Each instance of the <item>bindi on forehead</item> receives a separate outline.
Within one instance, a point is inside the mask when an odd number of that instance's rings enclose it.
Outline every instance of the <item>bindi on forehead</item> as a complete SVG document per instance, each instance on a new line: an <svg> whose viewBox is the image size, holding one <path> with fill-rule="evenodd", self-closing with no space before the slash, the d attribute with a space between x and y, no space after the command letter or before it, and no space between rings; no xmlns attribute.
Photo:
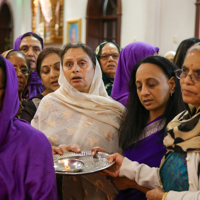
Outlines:
<svg viewBox="0 0 200 200"><path fill-rule="evenodd" d="M76 56L73 57L76 58Z"/></svg>
<svg viewBox="0 0 200 200"><path fill-rule="evenodd" d="M193 64L190 65L193 66Z"/></svg>

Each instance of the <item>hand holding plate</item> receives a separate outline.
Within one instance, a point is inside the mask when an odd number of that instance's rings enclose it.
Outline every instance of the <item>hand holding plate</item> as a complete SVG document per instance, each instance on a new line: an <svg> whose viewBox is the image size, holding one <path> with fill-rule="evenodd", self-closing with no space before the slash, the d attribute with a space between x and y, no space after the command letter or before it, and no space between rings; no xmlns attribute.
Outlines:
<svg viewBox="0 0 200 200"><path fill-rule="evenodd" d="M106 175L113 177L117 177L119 176L119 172L123 161L124 160L124 156L123 156L118 153L116 153L109 156L109 163L115 162L112 166L107 169L106 169L102 171L108 174Z"/></svg>

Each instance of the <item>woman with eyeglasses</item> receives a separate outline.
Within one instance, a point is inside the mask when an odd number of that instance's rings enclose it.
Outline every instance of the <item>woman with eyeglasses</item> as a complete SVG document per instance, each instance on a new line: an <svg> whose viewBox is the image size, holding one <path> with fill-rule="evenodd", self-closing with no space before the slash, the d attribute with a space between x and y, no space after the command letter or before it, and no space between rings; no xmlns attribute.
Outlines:
<svg viewBox="0 0 200 200"><path fill-rule="evenodd" d="M27 57L24 53L16 50L11 50L6 56L6 57L13 65L14 66L18 81L19 86L18 87L18 93L20 102L20 106L17 114L16 117L21 118L21 114L23 109L24 108L22 104L23 100L22 95L26 86L27 86L29 78L30 72L31 74L30 62Z"/></svg>
<svg viewBox="0 0 200 200"><path fill-rule="evenodd" d="M101 67L102 72L103 76L103 81L107 92L110 97L112 89L112 88L114 80L118 62L119 55L121 50L118 44L114 42L103 42L97 47L95 53L98 61Z"/></svg>
<svg viewBox="0 0 200 200"><path fill-rule="evenodd" d="M112 167L105 171L109 176L118 177L126 177L130 180L136 181L138 185L152 189L146 193L147 200L170 200L174 199L179 200L196 200L200 199L200 64L200 46L195 46L188 50L188 51L181 69L175 71L176 76L180 81L182 96L183 100L188 106L187 110L184 111L179 114L167 125L163 142L167 151L161 162L160 168L152 168L144 164L140 164L135 161L133 162L119 154L114 154L109 157L111 163L115 159L115 163Z"/></svg>

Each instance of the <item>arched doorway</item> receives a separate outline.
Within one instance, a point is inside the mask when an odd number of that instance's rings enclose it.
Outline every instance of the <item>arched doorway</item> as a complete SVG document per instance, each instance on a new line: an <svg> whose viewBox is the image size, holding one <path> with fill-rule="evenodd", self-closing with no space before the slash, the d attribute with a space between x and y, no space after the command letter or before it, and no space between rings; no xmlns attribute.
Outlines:
<svg viewBox="0 0 200 200"><path fill-rule="evenodd" d="M120 45L121 23L121 0L88 0L87 10L87 14L86 21L87 19L86 32L86 44L90 46L93 50L102 42L107 41L113 41L119 44Z"/></svg>
<svg viewBox="0 0 200 200"><path fill-rule="evenodd" d="M5 2L4 0L0 6L0 39L1 37L0 44L0 53L1 53L12 48L13 44L13 24L12 11L11 11L9 3L5 0Z"/></svg>

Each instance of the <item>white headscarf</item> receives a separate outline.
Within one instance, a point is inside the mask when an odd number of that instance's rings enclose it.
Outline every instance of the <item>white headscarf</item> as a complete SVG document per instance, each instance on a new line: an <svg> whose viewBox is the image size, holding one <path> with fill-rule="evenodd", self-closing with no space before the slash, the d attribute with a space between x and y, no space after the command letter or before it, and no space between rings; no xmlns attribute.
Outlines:
<svg viewBox="0 0 200 200"><path fill-rule="evenodd" d="M80 92L75 88L69 84L64 75L62 68L61 67L59 80L60 88L54 92L44 97L41 102L32 122L31 125L44 133L48 138L51 144L57 146L61 144L78 144L82 150L90 150L94 146L100 146L109 152L113 152L118 151L118 135L117 131L120 125L124 112L125 107L107 95L102 79L102 75L100 67L97 61L95 69L94 77L88 94Z"/></svg>
<svg viewBox="0 0 200 200"><path fill-rule="evenodd" d="M171 54L175 56L176 52L174 51L169 51L165 53L164 57L169 56L167 55Z"/></svg>

